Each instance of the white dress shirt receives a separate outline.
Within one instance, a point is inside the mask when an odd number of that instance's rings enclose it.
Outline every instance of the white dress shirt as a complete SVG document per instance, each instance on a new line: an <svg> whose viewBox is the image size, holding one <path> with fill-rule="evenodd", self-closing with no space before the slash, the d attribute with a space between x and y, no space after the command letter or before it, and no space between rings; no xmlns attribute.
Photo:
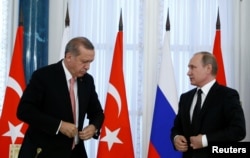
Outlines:
<svg viewBox="0 0 250 158"><path fill-rule="evenodd" d="M201 109L202 107L204 102L209 91L213 85L216 81L215 79L211 81L202 87L197 87L197 90L200 89L202 90L202 94L201 95L202 99L201 104ZM194 115L193 114L194 109L197 98L197 93L196 93L193 99L192 104L190 110L190 116ZM207 138L205 133L203 136L202 134L202 145L203 147L207 147L208 145L208 143ZM192 117L190 117L190 121L192 121Z"/></svg>

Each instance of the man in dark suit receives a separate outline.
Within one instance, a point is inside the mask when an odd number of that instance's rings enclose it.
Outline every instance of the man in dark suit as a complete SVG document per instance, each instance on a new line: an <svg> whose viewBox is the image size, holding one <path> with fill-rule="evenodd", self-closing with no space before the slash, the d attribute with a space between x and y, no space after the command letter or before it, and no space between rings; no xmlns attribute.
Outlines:
<svg viewBox="0 0 250 158"><path fill-rule="evenodd" d="M91 75L87 73L91 63L94 59L94 47L88 39L84 37L78 37L69 41L66 47L64 59L54 64L42 68L35 71L21 98L17 111L17 117L28 124L29 126L26 132L19 154L19 158L32 158L36 157L43 158L86 158L87 156L84 146L83 140L87 140L91 138L98 138L100 129L104 119L104 114L95 89L94 81ZM69 90L70 86L69 80L71 79L76 82L72 84L73 97L74 103L71 103L71 99ZM86 115L89 120L88 126L84 127L82 126ZM71 105L75 105L74 109Z"/></svg>
<svg viewBox="0 0 250 158"><path fill-rule="evenodd" d="M209 157L209 150L208 145L214 142L236 142L242 140L246 134L244 113L240 103L239 95L236 90L218 84L215 79L217 72L217 63L215 58L210 52L197 52L191 59L188 66L189 68L187 75L189 76L191 84L197 87L181 95L179 103L179 110L174 122L174 125L171 130L171 139L175 149L183 153L183 158L205 158ZM197 90L201 88L201 108L196 117L192 120L193 115L197 98Z"/></svg>

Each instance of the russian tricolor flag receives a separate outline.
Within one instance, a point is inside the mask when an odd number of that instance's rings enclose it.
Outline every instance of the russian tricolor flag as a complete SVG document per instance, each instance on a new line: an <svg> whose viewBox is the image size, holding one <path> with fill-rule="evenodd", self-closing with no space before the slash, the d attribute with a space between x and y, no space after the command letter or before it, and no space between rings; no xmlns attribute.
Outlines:
<svg viewBox="0 0 250 158"><path fill-rule="evenodd" d="M178 100L176 86L175 81L175 77L172 64L172 60L170 50L170 24L168 29L168 24L167 23L166 31L164 39L161 65L160 70L159 79L157 87L155 104L153 118L151 134L150 141L149 145L148 158L176 158L181 157L181 153L174 150L170 137L170 133L178 108Z"/></svg>

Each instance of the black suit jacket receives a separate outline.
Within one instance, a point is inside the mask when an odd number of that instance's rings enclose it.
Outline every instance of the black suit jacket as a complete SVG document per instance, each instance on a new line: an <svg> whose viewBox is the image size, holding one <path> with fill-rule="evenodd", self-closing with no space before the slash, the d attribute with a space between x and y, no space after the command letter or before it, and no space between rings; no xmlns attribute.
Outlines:
<svg viewBox="0 0 250 158"><path fill-rule="evenodd" d="M29 83L26 88L20 101L17 111L17 117L29 125L25 135L19 156L27 158L31 157L33 158L36 153L37 148L41 148L42 150L39 157L52 158L58 157L63 158L69 158L71 153L73 138L69 138L61 133L56 134L61 120L73 123L73 118L70 97L65 74L62 64L62 61L42 68L34 72ZM83 126L83 123L86 113L89 120L89 124L93 124L98 130L101 128L104 118L104 114L95 89L93 77L86 73L83 77L77 78L79 106L78 131L82 130ZM79 149L79 157L87 157L83 142L81 140L77 146ZM99 136L97 134L95 138Z"/></svg>
<svg viewBox="0 0 250 158"><path fill-rule="evenodd" d="M238 92L236 90L220 85L216 82L211 88L207 95L202 107L199 118L199 127L195 129L192 129L190 119L190 109L192 102L194 96L196 92L196 88L189 91L181 95L179 103L179 108L178 113L175 119L173 128L171 130L171 138L172 142L176 135L184 135L189 142L189 136L194 136L198 134L206 134L208 142L208 145L214 142L234 142L242 140L246 136L245 121L244 114L241 106ZM192 150L190 147L187 152L183 153L183 157L187 158L191 158L192 156L201 158L208 157L209 152L207 148L196 150Z"/></svg>

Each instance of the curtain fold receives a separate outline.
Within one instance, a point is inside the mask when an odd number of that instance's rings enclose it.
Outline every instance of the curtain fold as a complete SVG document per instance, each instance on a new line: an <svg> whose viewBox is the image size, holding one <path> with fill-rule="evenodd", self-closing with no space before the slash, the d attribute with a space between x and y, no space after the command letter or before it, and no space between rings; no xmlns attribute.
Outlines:
<svg viewBox="0 0 250 158"><path fill-rule="evenodd" d="M234 82L235 87L239 90L241 102L245 115L247 134L245 140L246 141L250 141L250 125L248 122L250 119L250 114L249 116L250 108L250 100L249 96L250 90L249 86L250 74L249 68L250 66L250 48L249 44L250 38L250 22L249 18L250 12L249 5L250 7L250 1L246 0L240 0L238 1L234 1L233 4L233 16L234 22L232 28L233 26L233 37L234 41L233 46L232 62L234 63L232 68L234 71L232 78Z"/></svg>

